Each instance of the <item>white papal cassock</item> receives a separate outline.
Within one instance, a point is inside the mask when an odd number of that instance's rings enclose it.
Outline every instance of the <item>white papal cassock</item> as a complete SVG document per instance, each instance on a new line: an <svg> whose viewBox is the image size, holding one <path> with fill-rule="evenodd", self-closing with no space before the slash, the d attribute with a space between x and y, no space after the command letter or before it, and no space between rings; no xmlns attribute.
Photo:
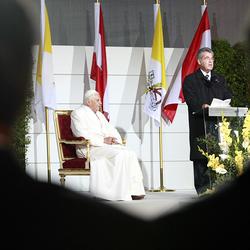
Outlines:
<svg viewBox="0 0 250 250"><path fill-rule="evenodd" d="M126 149L126 147L122 145L109 145L104 143L104 137L115 137L120 144L122 141L120 135L116 129L109 123L101 112L94 113L89 107L83 105L71 113L71 128L74 135L78 137L81 136L90 140L90 163L91 167L90 184L90 192L94 194L95 196L110 200L132 200L131 195L145 195L145 191L143 185L143 178L140 166L135 153ZM78 146L76 150L77 156L81 158L86 154L86 148L83 146Z"/></svg>

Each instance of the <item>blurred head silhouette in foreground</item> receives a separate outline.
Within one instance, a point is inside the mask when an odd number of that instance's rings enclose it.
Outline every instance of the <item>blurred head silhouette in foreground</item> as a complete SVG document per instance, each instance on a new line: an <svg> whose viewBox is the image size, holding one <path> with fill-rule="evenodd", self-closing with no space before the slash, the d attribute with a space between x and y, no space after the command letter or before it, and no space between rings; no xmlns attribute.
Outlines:
<svg viewBox="0 0 250 250"><path fill-rule="evenodd" d="M136 240L142 238L142 228L146 229L146 223L138 219L128 215L112 207L108 204L96 200L86 195L81 195L59 186L35 180L26 174L19 164L15 156L11 151L9 145L11 140L12 128L24 104L28 93L31 87L33 32L28 13L17 0L0 0L0 163L1 169L0 173L1 179L0 185L1 203L1 211L4 218L1 224L1 243L8 249L45 249L49 248L62 249L130 249L131 241L136 249L144 244Z"/></svg>
<svg viewBox="0 0 250 250"><path fill-rule="evenodd" d="M23 107L28 90L29 92L31 81L32 57L33 32L29 18L26 14L21 5L17 4L17 1L7 0L1 0L0 3L0 90L0 145L7 144L9 143L11 128Z"/></svg>

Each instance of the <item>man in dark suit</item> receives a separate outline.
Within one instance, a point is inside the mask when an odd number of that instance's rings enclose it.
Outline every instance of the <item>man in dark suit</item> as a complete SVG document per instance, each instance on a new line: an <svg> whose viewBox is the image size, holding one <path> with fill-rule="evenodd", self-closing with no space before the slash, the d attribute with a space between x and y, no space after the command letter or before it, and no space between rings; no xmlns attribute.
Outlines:
<svg viewBox="0 0 250 250"><path fill-rule="evenodd" d="M197 71L187 76L184 81L183 86L183 93L188 106L189 122L189 128L190 136L189 134L190 148L190 160L193 161L194 173L194 182L195 188L198 194L205 192L210 186L210 180L207 169L207 160L198 150L198 138L201 138L205 136L205 131L216 135L215 126L216 122L215 118L208 117L207 113L207 109L212 102L213 98L217 98L223 100L232 98L232 95L227 87L225 79L213 71L214 63L214 52L209 48L206 47L199 50L197 56L197 60L199 67ZM204 126L204 117L206 122Z"/></svg>
<svg viewBox="0 0 250 250"><path fill-rule="evenodd" d="M148 223L142 221L101 202L96 201L92 198L75 193L55 185L35 181L26 174L18 163L16 157L10 148L11 143L12 129L18 115L23 106L28 90L31 89L33 32L30 21L25 9L15 0L0 0L0 96L0 148L1 204L0 208L1 214L1 245L8 249L127 249L131 249L131 245L135 249L143 249L151 243L142 241L143 232L148 232Z"/></svg>

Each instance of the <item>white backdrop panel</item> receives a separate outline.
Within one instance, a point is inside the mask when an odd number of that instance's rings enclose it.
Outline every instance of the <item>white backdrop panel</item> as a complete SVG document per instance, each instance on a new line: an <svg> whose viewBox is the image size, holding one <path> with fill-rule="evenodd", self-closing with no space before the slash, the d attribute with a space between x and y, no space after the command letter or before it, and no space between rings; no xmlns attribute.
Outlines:
<svg viewBox="0 0 250 250"><path fill-rule="evenodd" d="M146 78L151 54L151 48L107 47L108 77L111 123L121 132L122 136L127 138L127 144L128 148L136 152L142 168L144 176L144 183L146 188L158 188L160 184L159 171L159 131L143 112L144 95ZM93 47L71 46L53 46L54 77L56 86L57 96L57 109L73 109L78 107L82 103L84 93L87 89L95 87L94 83L89 77L91 67ZM163 126L163 150L164 182L166 182L168 188L181 189L193 189L193 175L192 164L189 160L188 123L187 108L185 104L180 104L174 122L170 125ZM35 134L33 120L30 123L30 131L31 143L28 150L28 161L27 172L35 178L47 181L47 165L45 128L40 135ZM170 85L176 72L176 69L185 52L184 49L165 48L165 56L167 84ZM52 182L59 183L58 169L59 165L58 155L54 128L53 115L51 111L49 121L50 125L51 163ZM89 177L67 177L66 186L75 190L84 191L88 190ZM37 47L34 47L34 61L33 78L35 81Z"/></svg>

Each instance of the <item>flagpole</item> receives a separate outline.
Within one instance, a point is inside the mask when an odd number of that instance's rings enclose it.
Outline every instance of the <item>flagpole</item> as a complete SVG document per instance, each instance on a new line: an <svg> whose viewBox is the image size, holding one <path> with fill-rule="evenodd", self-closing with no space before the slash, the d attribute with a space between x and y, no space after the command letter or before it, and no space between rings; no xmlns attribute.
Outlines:
<svg viewBox="0 0 250 250"><path fill-rule="evenodd" d="M176 190L165 188L164 185L164 175L163 158L163 146L162 125L162 117L160 121L159 136L159 150L160 166L160 189L158 190L154 190L154 192L169 192L174 191ZM155 0L156 4L160 4L160 0Z"/></svg>
<svg viewBox="0 0 250 250"><path fill-rule="evenodd" d="M164 173L163 168L163 152L162 147L163 149L162 144L162 119L161 119L159 131L159 152L160 156L159 154L160 158L160 191L163 192L161 191L165 190L165 188L163 182L163 171Z"/></svg>
<svg viewBox="0 0 250 250"><path fill-rule="evenodd" d="M100 111L102 114L103 112L102 106L101 105L99 112ZM96 0L96 3L99 3L99 0ZM102 105L103 105L103 104L102 103Z"/></svg>
<svg viewBox="0 0 250 250"><path fill-rule="evenodd" d="M48 183L51 183L51 173L50 156L50 142L49 125L49 111L48 107L45 107L45 111L46 127L46 136L47 152L47 171L48 179Z"/></svg>
<svg viewBox="0 0 250 250"><path fill-rule="evenodd" d="M159 131L159 149L160 165L160 188L158 189L152 189L148 191L153 192L169 192L174 191L176 190L172 189L165 188L163 183L164 177L163 179L164 175L163 160L163 151L162 134L162 117L161 119Z"/></svg>
<svg viewBox="0 0 250 250"><path fill-rule="evenodd" d="M158 189L153 189L148 191L153 192L165 192L174 191L176 190L170 189L165 188L163 183L164 181L164 176L163 159L163 151L162 128L162 118L160 119L159 136L159 150L160 166L160 188ZM155 4L160 4L160 0L155 0Z"/></svg>

